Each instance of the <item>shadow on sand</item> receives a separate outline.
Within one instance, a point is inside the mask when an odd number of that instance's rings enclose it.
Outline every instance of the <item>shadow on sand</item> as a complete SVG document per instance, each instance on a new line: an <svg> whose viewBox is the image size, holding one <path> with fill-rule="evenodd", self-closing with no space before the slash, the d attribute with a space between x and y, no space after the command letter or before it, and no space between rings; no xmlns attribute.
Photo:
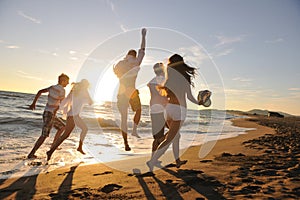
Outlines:
<svg viewBox="0 0 300 200"><path fill-rule="evenodd" d="M159 198L158 194L153 194L149 188L150 184L153 184L153 182L148 180L143 179L147 177L151 177L158 185L161 191L161 197L168 199L177 199L179 200L184 199L181 195L192 190L193 190L199 193L199 200L202 196L207 199L221 199L219 200L225 199L220 192L217 191L224 187L219 181L212 177L206 176L202 171L198 170L181 169L177 171L177 172L167 168L162 168L162 170L176 178L172 179L162 180L159 177L152 173L141 174L139 169L134 169L133 171L135 176L138 180L140 184L144 191L146 198L150 200Z"/></svg>

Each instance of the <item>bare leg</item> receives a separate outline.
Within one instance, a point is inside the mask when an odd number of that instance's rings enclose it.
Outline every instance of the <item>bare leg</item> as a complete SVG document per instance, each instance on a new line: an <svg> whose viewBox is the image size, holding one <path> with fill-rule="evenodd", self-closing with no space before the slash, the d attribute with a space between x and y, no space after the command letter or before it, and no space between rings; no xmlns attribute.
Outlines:
<svg viewBox="0 0 300 200"><path fill-rule="evenodd" d="M78 116L74 116L74 119L75 123L81 130L79 145L77 149L77 151L78 151L83 154L85 154L85 153L82 148L83 142L86 136L88 129L88 128L85 123L80 117L81 116L76 115Z"/></svg>
<svg viewBox="0 0 300 200"><path fill-rule="evenodd" d="M178 133L175 137L172 144L173 151L174 157L176 161L176 167L179 168L181 167L179 166L186 164L187 162L187 160L180 160L179 155L179 147L180 133Z"/></svg>
<svg viewBox="0 0 300 200"><path fill-rule="evenodd" d="M83 141L80 140L79 143L79 147L78 145L77 151L78 151L84 155L85 155L85 153L82 148L83 144Z"/></svg>
<svg viewBox="0 0 300 200"><path fill-rule="evenodd" d="M52 144L50 148L50 150L55 142L56 144L56 142L60 136L61 136L65 129L65 127L61 128L59 131L58 129L53 140Z"/></svg>
<svg viewBox="0 0 300 200"><path fill-rule="evenodd" d="M169 146L172 142L179 130L181 125L181 121L173 121L170 123L169 130L166 135L165 140L158 146L158 150L154 153L152 158L147 162L148 168L149 166L150 171L152 171L155 164L156 163L157 163L159 158L165 153Z"/></svg>
<svg viewBox="0 0 300 200"><path fill-rule="evenodd" d="M128 107L127 106L121 109L119 109L121 116L121 128L122 136L124 141L125 149L126 151L130 151L132 149L129 146L128 142L127 137L128 128L127 123Z"/></svg>
<svg viewBox="0 0 300 200"><path fill-rule="evenodd" d="M140 121L141 115L141 108L139 109L137 109L134 116L133 123L134 121L133 126L133 128L132 135L137 137L140 138L140 137L137 133L137 127Z"/></svg>
<svg viewBox="0 0 300 200"><path fill-rule="evenodd" d="M50 160L53 153L57 148L65 139L69 137L70 134L73 130L75 126L75 125L74 121L73 116L69 116L67 119L65 130L64 132L52 146L50 150L48 151L47 152L47 161L49 161Z"/></svg>
<svg viewBox="0 0 300 200"><path fill-rule="evenodd" d="M162 138L156 139L155 138L152 144L152 156L151 156L152 158L155 151L156 151L159 145L165 138L163 136Z"/></svg>
<svg viewBox="0 0 300 200"><path fill-rule="evenodd" d="M155 151L156 151L159 145L165 138L164 132L165 130L165 124L166 124L163 113L156 113L154 114L152 113L150 114L152 123L151 122L152 128L152 133L154 136L154 140L152 144L152 156L151 156L152 158Z"/></svg>
<svg viewBox="0 0 300 200"><path fill-rule="evenodd" d="M30 158L35 158L38 156L34 155L35 153L43 143L45 141L46 137L41 135L36 142L33 148L29 154L28 154L27 158L32 159Z"/></svg>

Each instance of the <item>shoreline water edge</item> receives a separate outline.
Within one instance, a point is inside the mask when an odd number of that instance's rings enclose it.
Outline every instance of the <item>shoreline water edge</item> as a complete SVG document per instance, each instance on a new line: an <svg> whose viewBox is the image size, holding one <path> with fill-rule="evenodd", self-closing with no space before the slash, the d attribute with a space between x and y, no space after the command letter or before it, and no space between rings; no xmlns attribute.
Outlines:
<svg viewBox="0 0 300 200"><path fill-rule="evenodd" d="M79 164L32 176L6 179L1 180L0 191L1 199L44 199L59 199L63 198L74 199L86 198L101 199L126 199L130 198L149 199L162 199L166 198L181 199L244 199L248 198L255 199L299 199L300 174L299 161L300 157L299 142L300 119L276 119L264 117L253 116L249 118L239 118L233 120L234 125L253 129L236 137L219 140L209 154L204 159L197 156L202 145L190 147L181 157L187 159L188 163L179 169L171 164L155 171L155 176L141 173L142 168L135 159L115 162L115 165L131 166L132 172L124 172L103 164L84 165Z"/></svg>
<svg viewBox="0 0 300 200"><path fill-rule="evenodd" d="M226 120L235 127L242 127L246 134L239 134L235 137L223 138L217 141L209 140L204 144L191 145L183 151L181 157L189 161L179 168L169 158L173 157L168 151L162 160L163 168L155 168L154 174L148 174L145 163L150 155L139 152L133 152L126 154L127 159L117 159L111 162L98 162L88 164L81 159L73 160L74 164L51 168L61 162L56 161L42 169L38 166L33 166L24 175L15 177L10 174L5 178L0 180L0 199L80 199L84 198L101 199L199 199L299 199L300 195L300 121L299 117L276 118L249 114L237 112L229 114L236 117ZM71 150L78 140L70 138L71 142L66 143ZM69 154L60 150L57 154L66 156ZM205 152L205 157L203 151L213 146L209 152ZM136 141L136 146L142 146L146 143L140 144ZM100 146L108 145L103 140ZM16 165L16 171L20 166ZM61 163L67 164L63 160ZM84 158L88 160L92 158Z"/></svg>

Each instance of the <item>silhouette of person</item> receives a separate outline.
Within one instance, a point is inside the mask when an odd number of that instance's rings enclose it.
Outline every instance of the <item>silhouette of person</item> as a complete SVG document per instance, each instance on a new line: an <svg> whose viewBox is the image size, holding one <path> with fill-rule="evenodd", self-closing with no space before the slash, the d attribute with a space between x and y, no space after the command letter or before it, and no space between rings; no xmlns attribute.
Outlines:
<svg viewBox="0 0 300 200"><path fill-rule="evenodd" d="M152 155L153 157L153 153L157 150L158 146L164 139L164 132L166 123L165 120L164 116L165 106L166 106L168 101L167 97L160 94L160 88L164 85L165 81L165 71L163 63L156 63L153 67L154 72L156 76L152 79L151 80L147 85L149 88L151 97L150 100L150 113L152 128L152 132L154 140L153 139L152 148Z"/></svg>
<svg viewBox="0 0 300 200"><path fill-rule="evenodd" d="M180 135L179 131L186 117L187 110L187 106L186 97L193 103L200 105L200 104L195 98L192 94L191 90L191 86L193 86L192 78L195 76L196 69L187 65L181 56L177 54L173 54L169 59L167 70L167 78L166 82L164 86L164 90L168 98L168 102L166 106L166 116L167 123L169 127L169 131L166 133L165 138L160 144L149 161L146 163L148 166L150 171L153 171L154 166L158 164L158 160L167 150L170 144L172 144L173 151L174 157L176 161L176 167L178 168L187 162L187 160L180 160L179 155L179 145Z"/></svg>
<svg viewBox="0 0 300 200"><path fill-rule="evenodd" d="M118 91L117 100L117 104L121 117L121 130L123 138L126 152L131 150L131 149L128 143L127 137L128 127L127 123L128 113L128 108L130 103L132 109L135 113L133 120L133 126L132 135L139 138L139 135L137 133L137 127L139 123L141 116L141 104L139 96L139 91L137 90L135 85L137 76L140 69L141 64L145 54L145 47L146 39L145 41L146 34L146 30L144 27L141 31L142 37L141 45L137 56L137 52L134 50L129 50L125 58L117 63L114 67L114 71L118 78L120 83Z"/></svg>
<svg viewBox="0 0 300 200"><path fill-rule="evenodd" d="M28 155L27 158L31 159L33 158L37 158L36 154L35 153L43 143L49 135L50 132L53 126L57 131L57 132L53 140L52 145L55 143L65 129L65 125L63 121L60 119L56 117L56 113L59 107L60 102L65 98L65 91L64 87L66 87L69 83L69 77L65 74L61 74L58 78L58 83L57 85L53 85L47 88L39 90L29 108L33 110L35 109L36 103L38 99L41 95L43 93L48 93L48 98L46 106L44 110L43 117L43 124L42 133L40 137L39 137L31 151Z"/></svg>
<svg viewBox="0 0 300 200"><path fill-rule="evenodd" d="M73 88L72 89L68 95L62 102L60 106L60 107L67 116L65 131L64 132L53 145L49 151L47 151L47 161L49 161L52 155L57 148L64 140L68 138L71 133L76 125L81 129L79 145L77 149L80 153L85 154L85 153L82 148L83 142L87 133L88 129L87 125L85 123L80 116L80 114L84 104L89 104L90 106L93 102L90 96L88 91L89 83L86 79L82 79L80 82L76 83L73 84Z"/></svg>

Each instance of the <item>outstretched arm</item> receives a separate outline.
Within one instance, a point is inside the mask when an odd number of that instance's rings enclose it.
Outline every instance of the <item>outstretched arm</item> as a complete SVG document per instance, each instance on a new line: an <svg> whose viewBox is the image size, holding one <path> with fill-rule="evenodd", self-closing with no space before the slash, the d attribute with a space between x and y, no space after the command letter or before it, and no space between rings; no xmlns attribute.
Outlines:
<svg viewBox="0 0 300 200"><path fill-rule="evenodd" d="M141 32L142 34L142 38L141 45L140 49L145 50L146 42L146 38L145 40L146 36L146 32L147 32L146 28L143 28Z"/></svg>
<svg viewBox="0 0 300 200"><path fill-rule="evenodd" d="M41 95L43 93L45 93L49 91L49 88L47 88L39 90L34 99L32 103L29 107L32 111L33 109L34 111L36 103L38 99Z"/></svg>
<svg viewBox="0 0 300 200"><path fill-rule="evenodd" d="M187 97L191 102L196 104L199 105L199 103L192 94L191 89L189 86L187 92Z"/></svg>

